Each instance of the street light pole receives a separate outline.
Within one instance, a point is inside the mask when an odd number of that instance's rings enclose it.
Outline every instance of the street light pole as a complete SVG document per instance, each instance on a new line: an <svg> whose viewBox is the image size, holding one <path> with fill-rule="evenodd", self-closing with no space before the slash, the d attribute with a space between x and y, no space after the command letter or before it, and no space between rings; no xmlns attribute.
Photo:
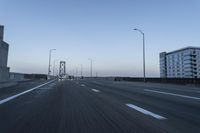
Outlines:
<svg viewBox="0 0 200 133"><path fill-rule="evenodd" d="M88 59L90 60L90 75L92 78L92 59Z"/></svg>
<svg viewBox="0 0 200 133"><path fill-rule="evenodd" d="M145 70L145 36L144 32L143 32L139 29L133 29L137 31L138 31L142 34L143 38L143 74L144 82L146 82L146 76L145 73L146 75Z"/></svg>
<svg viewBox="0 0 200 133"><path fill-rule="evenodd" d="M57 61L59 60L54 60L53 69L53 76L55 76L55 71L56 63L55 65L56 61Z"/></svg>
<svg viewBox="0 0 200 133"><path fill-rule="evenodd" d="M82 79L83 75L82 73L83 67L81 63L81 77Z"/></svg>
<svg viewBox="0 0 200 133"><path fill-rule="evenodd" d="M76 80L78 80L78 69L76 67Z"/></svg>
<svg viewBox="0 0 200 133"><path fill-rule="evenodd" d="M48 73L48 78L47 76L48 80L50 78L51 68L51 53L53 50L57 50L55 49L50 49L49 52L49 60Z"/></svg>

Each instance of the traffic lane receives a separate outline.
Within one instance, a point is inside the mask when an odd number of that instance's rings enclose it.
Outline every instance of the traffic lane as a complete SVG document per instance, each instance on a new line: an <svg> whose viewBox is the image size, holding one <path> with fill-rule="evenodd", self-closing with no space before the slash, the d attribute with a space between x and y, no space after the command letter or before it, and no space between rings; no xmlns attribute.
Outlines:
<svg viewBox="0 0 200 133"><path fill-rule="evenodd" d="M121 97L117 97L114 95L109 95L103 91L99 88L97 88L94 90L98 90L98 93L97 91L93 91L101 98L98 99L108 99L104 102L109 101L114 101L114 102L119 104L115 106L120 106L124 105L121 109L128 113L130 118L134 118L135 120L136 116L138 119L133 121L138 121L142 122L140 124L144 126L143 128L145 128L147 124L151 126L155 129L156 129L160 130L158 132L164 132L175 133L182 133L190 131L196 131L197 128L193 128L192 130L189 130L189 127L187 130L183 129L180 129L174 126L173 123L169 122L168 119L156 119L148 115L145 115L140 112L131 109L125 106L127 106L126 102L127 103L133 103L133 104L135 103L131 100L130 99L128 100ZM96 87L90 87L86 84L80 83L80 87L81 85L84 89L85 91L86 89L92 91L95 89L91 89ZM138 106L143 107L145 107L138 104L137 104ZM146 109L146 105L145 108L143 109ZM185 124L183 123L182 123L183 125ZM161 131L160 129L161 129L163 130ZM159 111L154 111L157 112ZM152 132L154 131L153 129ZM148 132L150 131L145 131ZM147 109L146 111L148 111ZM161 114L163 114L162 112ZM187 126L188 128L188 125Z"/></svg>
<svg viewBox="0 0 200 133"><path fill-rule="evenodd" d="M77 115L85 116L87 112L87 116L83 119L90 119L88 125L92 125L93 126L89 127L88 128L86 124L87 129L91 129L95 128L93 132L121 132L119 133L128 132L139 132L143 133L144 132L148 133L155 132L153 133L160 132L167 132L167 129L164 129L157 124L160 123L156 120L145 116L137 112L135 112L129 109L124 103L119 101L115 98L109 97L100 91L88 87L83 84L74 82L75 87L71 87L73 88L77 88L80 94L85 98L81 100L84 104L85 103L83 107L82 108L81 106L83 115L79 114ZM158 123L154 122L157 121ZM88 132L90 131L85 131Z"/></svg>
<svg viewBox="0 0 200 133"><path fill-rule="evenodd" d="M130 93L124 94L122 90L122 92L117 92L115 87L113 92L106 91L110 89L104 87L104 91L102 87L100 88L97 86L90 87L92 86L89 87L94 88L101 91L103 93L109 94L107 92L112 93L108 96L113 96L114 93L115 95L115 97L119 99L122 98L121 100L128 100L124 102L133 102L141 107L144 107L155 112L161 112L158 114L161 114L170 118L171 121L167 124L172 126L177 124L177 128L183 132L187 131L190 132L191 132L191 128L193 131L199 131L199 107L193 107L187 106L183 104L183 105L179 103L171 101L170 100L168 104L168 101L164 100L164 102L161 101L163 101L162 98L155 98L155 100L153 102L151 96L150 97L148 93L146 96L139 94L128 95ZM129 98L126 97L128 96Z"/></svg>
<svg viewBox="0 0 200 133"><path fill-rule="evenodd" d="M56 81L52 83L42 87L30 92L25 94L10 101L0 105L0 132L5 133L9 133L16 132L14 133L20 132L24 132L20 130L23 128L27 129L25 128L32 126L32 121L34 121L34 116L36 116L40 114L40 112L43 112L44 108L42 107L46 107L47 100L52 100L51 97L49 97L54 88L56 88ZM42 116L40 120L42 121ZM35 123L33 124L38 124L36 123ZM52 104L53 106L53 101Z"/></svg>
<svg viewBox="0 0 200 133"><path fill-rule="evenodd" d="M45 80L31 80L33 81L28 81L20 83L18 85L10 87L2 88L0 90L0 100L4 99L13 95L20 93L24 91L32 88L43 83L48 82Z"/></svg>
<svg viewBox="0 0 200 133"><path fill-rule="evenodd" d="M119 89L108 87L96 85L88 83L89 84L85 83L85 86L87 86L90 88L92 88L100 91L109 97L112 97L124 102L125 103L132 103L140 107L142 107L146 109L166 117L168 120L166 124L172 127L175 125L179 131L184 132L199 131L200 129L199 127L200 123L200 115L199 117L200 106L193 106L175 101L172 101L171 98L166 99L166 98L152 96L145 92L139 92L139 94L136 90L134 93L127 92L122 90L123 91L119 91Z"/></svg>
<svg viewBox="0 0 200 133"><path fill-rule="evenodd" d="M108 81L101 81L81 80L81 82L85 83L89 83L95 85L101 86L104 87L109 87L115 89L119 90L117 91L132 93L138 92L139 93L147 93L149 95L161 98L164 98L173 101L195 106L199 106L200 104L200 97L193 96L185 94L184 95L179 93L170 92L162 89L158 90L152 88L151 90L149 86L139 86L126 85L118 83L116 84L112 82Z"/></svg>
<svg viewBox="0 0 200 133"><path fill-rule="evenodd" d="M169 84L153 83L148 83L138 82L134 82L116 81L100 80L86 80L89 81L99 84L97 83L103 84L101 83L105 84L109 84L116 86L121 86L123 88L124 86L128 87L137 88L135 87L139 88L146 87L146 88L153 89L157 91L163 91L171 93L175 93L178 94L191 96L196 97L200 97L200 88L196 87L195 88L191 86L177 85Z"/></svg>
<svg viewBox="0 0 200 133"><path fill-rule="evenodd" d="M143 133L143 132L147 133L166 132L166 131L155 124L150 120L145 117L137 112L133 112L126 107L125 105L121 104L114 99L110 99L109 97L96 95L96 93L92 92L73 82L65 81L60 83L51 89L39 89L25 95L7 103L0 106L0 131L4 133L8 133L12 132L19 133L25 132L34 133L42 133L46 132L51 133L65 133L63 132L72 133L103 133L101 132L110 133L118 133L116 132L125 133L134 133L138 132Z"/></svg>
<svg viewBox="0 0 200 133"><path fill-rule="evenodd" d="M122 88L118 86L119 87L109 85L101 84L94 84L89 82L84 84L88 85L87 84L93 88L99 88L99 89L104 91L105 92L116 93L116 94L130 97L130 98L134 96L138 96L137 100L140 96L150 97L148 98L154 99L158 99L167 103L171 103L176 105L177 107L180 103L181 106L186 107L188 108L186 109L193 109L193 108L197 110L196 114L198 114L199 108L200 106L199 99L191 99L193 100L183 97L167 95L164 95L157 93L152 92L147 90L146 88L138 89L133 88L130 90ZM186 112L191 112L187 110ZM184 108L183 111L185 111ZM91 86L92 85L94 86Z"/></svg>

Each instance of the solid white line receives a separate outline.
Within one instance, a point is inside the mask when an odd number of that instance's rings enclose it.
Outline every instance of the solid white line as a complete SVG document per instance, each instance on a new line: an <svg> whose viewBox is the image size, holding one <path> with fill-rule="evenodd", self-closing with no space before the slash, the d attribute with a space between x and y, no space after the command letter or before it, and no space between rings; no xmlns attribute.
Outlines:
<svg viewBox="0 0 200 133"><path fill-rule="evenodd" d="M20 93L13 96L7 98L0 101L0 105L5 103L18 97L22 95L32 91L46 85L55 81L56 80L52 80L48 82L40 85L33 88Z"/></svg>
<svg viewBox="0 0 200 133"><path fill-rule="evenodd" d="M168 119L164 117L157 114L156 114L144 109L132 104L126 104L126 106L127 106L138 111L142 113L153 117L157 119L161 120Z"/></svg>
<svg viewBox="0 0 200 133"><path fill-rule="evenodd" d="M99 92L101 91L94 89L90 89L95 92Z"/></svg>
<svg viewBox="0 0 200 133"><path fill-rule="evenodd" d="M146 89L143 90L146 91L157 93L168 95L181 97L186 98L195 99L196 100L200 100L200 98L198 97L187 96L185 95L177 94L166 92L158 91Z"/></svg>

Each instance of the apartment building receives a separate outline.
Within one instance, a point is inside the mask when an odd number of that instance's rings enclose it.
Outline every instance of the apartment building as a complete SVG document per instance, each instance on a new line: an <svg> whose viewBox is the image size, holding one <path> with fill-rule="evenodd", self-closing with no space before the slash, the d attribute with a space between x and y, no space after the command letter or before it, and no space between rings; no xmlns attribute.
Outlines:
<svg viewBox="0 0 200 133"><path fill-rule="evenodd" d="M163 78L200 78L200 47L187 47L185 48L184 48L170 52L164 52L160 53L160 77Z"/></svg>

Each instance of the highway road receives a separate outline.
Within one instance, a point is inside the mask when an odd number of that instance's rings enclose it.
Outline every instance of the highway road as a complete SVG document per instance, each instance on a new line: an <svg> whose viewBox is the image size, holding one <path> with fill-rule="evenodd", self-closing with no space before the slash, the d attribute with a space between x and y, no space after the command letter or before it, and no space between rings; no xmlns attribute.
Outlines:
<svg viewBox="0 0 200 133"><path fill-rule="evenodd" d="M19 91L15 91L9 95L3 91L2 93L0 90L0 133L200 133L200 88L196 88L188 86L169 85L148 83L119 82L101 79L85 79L83 80L75 80L51 81L47 83L41 82L34 86L28 87Z"/></svg>

